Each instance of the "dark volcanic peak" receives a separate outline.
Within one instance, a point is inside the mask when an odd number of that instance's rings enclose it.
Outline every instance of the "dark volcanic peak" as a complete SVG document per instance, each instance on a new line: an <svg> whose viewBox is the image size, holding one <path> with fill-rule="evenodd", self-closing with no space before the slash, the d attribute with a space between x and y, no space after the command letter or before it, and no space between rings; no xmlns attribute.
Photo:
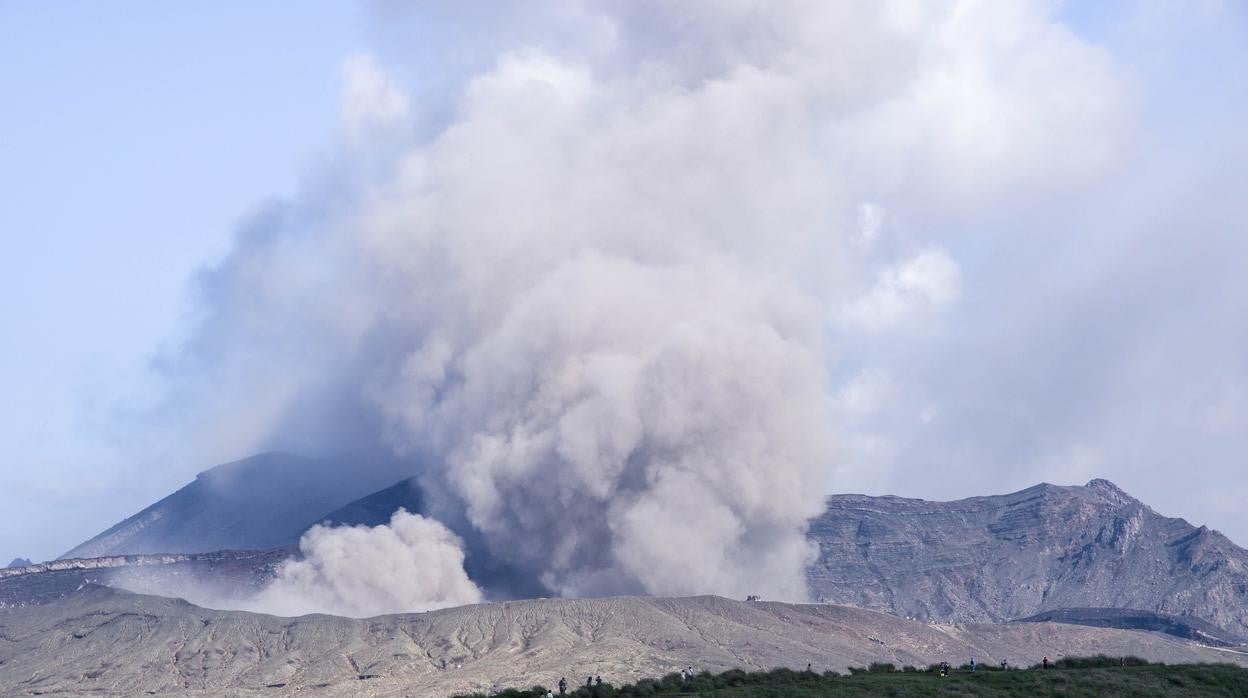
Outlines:
<svg viewBox="0 0 1248 698"><path fill-rule="evenodd" d="M328 513L415 473L416 467L382 452L357 452L331 458L308 458L282 453L267 453L219 466L199 474L195 481L67 552L62 558L83 558L142 553L187 553L229 549L261 549L295 545L303 531Z"/></svg>
<svg viewBox="0 0 1248 698"><path fill-rule="evenodd" d="M424 513L424 500L423 493L415 477L411 477L361 498L348 503L312 522L331 526L352 525L376 526L389 523L393 514L401 508L411 513Z"/></svg>
<svg viewBox="0 0 1248 698"><path fill-rule="evenodd" d="M818 561L810 570L812 595L818 599L873 608L922 619L970 621L1019 619L1055 609L1105 607L1137 609L1176 616L1194 616L1237 636L1248 636L1248 553L1215 531L1194 527L1183 520L1161 516L1108 481L1096 479L1081 487L1040 484L1015 493L945 502L858 495L830 496L827 511L811 523L810 536L821 547Z"/></svg>

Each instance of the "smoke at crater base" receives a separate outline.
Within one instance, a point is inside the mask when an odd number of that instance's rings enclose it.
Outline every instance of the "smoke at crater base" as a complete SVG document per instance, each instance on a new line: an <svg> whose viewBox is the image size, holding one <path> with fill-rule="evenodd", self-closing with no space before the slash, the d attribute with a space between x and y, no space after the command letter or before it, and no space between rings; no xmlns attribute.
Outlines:
<svg viewBox="0 0 1248 698"><path fill-rule="evenodd" d="M482 591L464 574L462 542L439 522L399 509L386 526L313 526L300 540L300 558L286 561L278 568L276 578L254 597L223 604L285 616L319 613L361 617L404 612L419 612L482 601Z"/></svg>

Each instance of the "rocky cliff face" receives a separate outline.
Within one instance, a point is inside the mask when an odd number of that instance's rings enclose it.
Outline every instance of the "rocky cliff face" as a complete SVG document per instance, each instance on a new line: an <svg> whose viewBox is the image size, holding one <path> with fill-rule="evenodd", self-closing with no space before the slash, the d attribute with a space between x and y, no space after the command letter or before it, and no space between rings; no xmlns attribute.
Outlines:
<svg viewBox="0 0 1248 698"><path fill-rule="evenodd" d="M811 594L816 599L880 610L924 620L995 621L1028 617L1047 610L1098 607L1139 609L1176 616L1195 616L1242 638L1248 636L1248 553L1217 532L1158 514L1106 480L1094 480L1081 488L1041 484L1013 494L940 502L885 496L840 495L829 497L827 511L812 522L809 535L819 545L820 557L810 571Z"/></svg>

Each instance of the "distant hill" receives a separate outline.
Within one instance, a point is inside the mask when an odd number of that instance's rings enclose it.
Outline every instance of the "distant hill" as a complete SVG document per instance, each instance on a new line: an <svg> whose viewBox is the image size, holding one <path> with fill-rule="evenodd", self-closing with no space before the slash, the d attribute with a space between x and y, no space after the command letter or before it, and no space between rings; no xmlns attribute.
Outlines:
<svg viewBox="0 0 1248 698"><path fill-rule="evenodd" d="M811 522L808 535L819 547L819 557L808 571L812 599L867 608L922 620L962 622L1023 619L1049 612L1082 608L1078 616L1095 624L1114 624L1117 616L1088 615L1088 609L1127 609L1171 620L1151 620L1182 633L1186 627L1232 642L1248 638L1248 553L1215 531L1160 515L1104 479L1081 486L1039 485L1011 494L938 502L888 496L836 495L828 498L826 511ZM190 484L70 551L66 558L146 553L195 553L224 550L293 549L303 531L315 523L373 526L386 523L397 508L425 514L426 502L410 465L378 453L317 460L273 452L211 469ZM469 527L455 527L465 539L466 569L495 599L549 596L541 584L490 554L488 544ZM1063 615L1052 619L1079 622Z"/></svg>
<svg viewBox="0 0 1248 698"><path fill-rule="evenodd" d="M416 466L381 452L357 452L330 458L307 458L274 451L219 466L199 474L195 481L65 553L63 558L89 558L116 555L152 553L194 553L228 549L264 549L296 545L302 531L340 507L414 474Z"/></svg>
<svg viewBox="0 0 1248 698"><path fill-rule="evenodd" d="M28 566L32 564L29 559L21 558L20 557L12 560L7 566L7 568L15 568Z"/></svg>
<svg viewBox="0 0 1248 698"><path fill-rule="evenodd" d="M1038 485L1012 494L938 502L887 496L838 495L827 498L827 510L810 524L809 535L820 547L819 561L808 571L813 598L875 609L924 620L995 621L1024 618L1051 610L1101 608L1137 609L1179 618L1193 616L1238 637L1248 636L1248 553L1217 532L1158 514L1106 480L1093 480L1085 486Z"/></svg>

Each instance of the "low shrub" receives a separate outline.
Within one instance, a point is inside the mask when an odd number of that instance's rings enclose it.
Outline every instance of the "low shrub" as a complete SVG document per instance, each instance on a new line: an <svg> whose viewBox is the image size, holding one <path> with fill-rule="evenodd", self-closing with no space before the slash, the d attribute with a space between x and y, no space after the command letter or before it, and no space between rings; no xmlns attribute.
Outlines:
<svg viewBox="0 0 1248 698"><path fill-rule="evenodd" d="M1102 656L1060 658L1049 665L1055 671L992 671L982 664L977 672L954 671L946 678L936 678L940 665L936 663L925 670L908 665L898 671L892 663L876 662L866 667L852 667L847 677L833 671L818 673L780 668L764 672L732 670L717 674L706 672L684 679L678 674L640 680L633 685L576 687L567 694L579 698L660 698L670 696L717 698L821 698L834 695L855 698L872 698L883 695L972 695L989 696L1068 695L1181 695L1248 696L1248 670L1229 664L1203 664L1167 665L1148 662L1135 657L1112 657ZM546 692L542 685L526 689L509 689L493 695L497 698L541 698ZM487 698L485 693L455 698Z"/></svg>

